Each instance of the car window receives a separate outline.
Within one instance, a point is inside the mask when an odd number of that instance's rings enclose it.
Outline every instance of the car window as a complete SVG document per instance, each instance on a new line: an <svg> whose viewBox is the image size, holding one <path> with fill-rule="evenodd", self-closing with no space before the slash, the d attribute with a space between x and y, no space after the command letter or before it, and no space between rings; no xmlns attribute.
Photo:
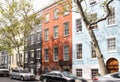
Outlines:
<svg viewBox="0 0 120 82"><path fill-rule="evenodd" d="M63 77L62 76L60 73L56 73L55 76L59 77Z"/></svg>
<svg viewBox="0 0 120 82"><path fill-rule="evenodd" d="M20 73L29 73L29 71L27 70L20 70Z"/></svg>
<svg viewBox="0 0 120 82"><path fill-rule="evenodd" d="M120 78L120 73L115 74L111 75L112 77L116 78Z"/></svg>
<svg viewBox="0 0 120 82"><path fill-rule="evenodd" d="M49 73L49 75L56 75L53 73Z"/></svg>
<svg viewBox="0 0 120 82"><path fill-rule="evenodd" d="M62 72L63 75L67 77L75 77L75 75L71 74L73 73L67 72Z"/></svg>

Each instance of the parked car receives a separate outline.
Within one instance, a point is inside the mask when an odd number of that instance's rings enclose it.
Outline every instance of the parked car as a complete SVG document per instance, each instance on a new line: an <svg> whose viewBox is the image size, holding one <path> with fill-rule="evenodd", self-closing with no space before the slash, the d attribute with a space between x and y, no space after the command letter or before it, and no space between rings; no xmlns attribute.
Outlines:
<svg viewBox="0 0 120 82"><path fill-rule="evenodd" d="M9 74L9 76L12 80L12 78L23 80L35 80L35 75L34 74L29 72L28 70L20 69L14 69L16 70L12 70Z"/></svg>
<svg viewBox="0 0 120 82"><path fill-rule="evenodd" d="M116 73L112 73L101 76L96 76L93 78L93 82L120 82L120 72L114 72Z"/></svg>
<svg viewBox="0 0 120 82"><path fill-rule="evenodd" d="M64 71L63 72L57 71L52 71L45 74L42 74L40 77L40 81L45 82L87 82L87 80L83 78L74 76L72 73Z"/></svg>
<svg viewBox="0 0 120 82"><path fill-rule="evenodd" d="M7 67L1 66L0 67L0 76L9 76L9 69L5 68Z"/></svg>

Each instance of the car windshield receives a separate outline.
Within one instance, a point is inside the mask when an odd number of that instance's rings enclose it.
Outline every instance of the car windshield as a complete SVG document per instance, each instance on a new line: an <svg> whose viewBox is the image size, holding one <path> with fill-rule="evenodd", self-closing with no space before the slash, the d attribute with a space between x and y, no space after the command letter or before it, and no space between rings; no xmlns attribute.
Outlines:
<svg viewBox="0 0 120 82"><path fill-rule="evenodd" d="M62 72L63 75L67 77L74 77L76 76L69 72L64 71L66 72Z"/></svg>
<svg viewBox="0 0 120 82"><path fill-rule="evenodd" d="M29 73L29 71L27 70L20 70L20 73Z"/></svg>

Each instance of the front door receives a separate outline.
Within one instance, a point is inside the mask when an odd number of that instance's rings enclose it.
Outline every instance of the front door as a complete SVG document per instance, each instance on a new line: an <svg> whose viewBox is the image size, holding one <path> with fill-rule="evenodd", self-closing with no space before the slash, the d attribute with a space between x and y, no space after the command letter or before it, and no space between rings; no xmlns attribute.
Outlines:
<svg viewBox="0 0 120 82"><path fill-rule="evenodd" d="M118 72L119 70L119 64L118 60L114 58L110 58L107 62L107 69L109 73Z"/></svg>

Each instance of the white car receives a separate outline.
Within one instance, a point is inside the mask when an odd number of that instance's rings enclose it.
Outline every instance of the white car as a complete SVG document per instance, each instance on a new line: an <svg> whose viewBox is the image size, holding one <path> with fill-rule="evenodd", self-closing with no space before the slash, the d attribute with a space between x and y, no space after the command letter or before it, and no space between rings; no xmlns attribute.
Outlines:
<svg viewBox="0 0 120 82"><path fill-rule="evenodd" d="M14 69L16 70L12 70L9 74L10 78L12 79L13 78L23 80L35 80L35 74L31 73L27 70L19 69Z"/></svg>

